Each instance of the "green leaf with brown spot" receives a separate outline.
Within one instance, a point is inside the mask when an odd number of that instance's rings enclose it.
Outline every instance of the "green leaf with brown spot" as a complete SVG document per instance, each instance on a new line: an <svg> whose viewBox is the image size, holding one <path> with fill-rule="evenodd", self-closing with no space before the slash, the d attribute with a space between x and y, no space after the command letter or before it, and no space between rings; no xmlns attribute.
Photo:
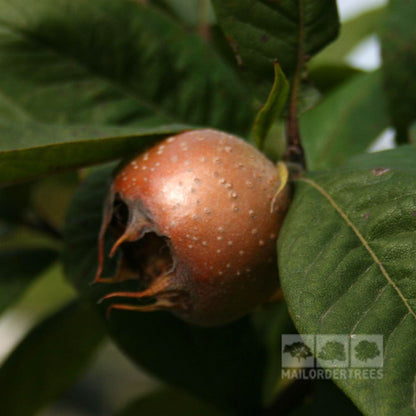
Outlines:
<svg viewBox="0 0 416 416"><path fill-rule="evenodd" d="M267 97L273 82L273 63L276 59L290 81L294 75L304 63L306 59L314 55L325 46L335 39L338 33L339 25L336 2L332 0L281 0L277 1L269 0L213 0L213 5L220 25L228 37L241 67L248 76L255 90L263 100Z"/></svg>
<svg viewBox="0 0 416 416"><path fill-rule="evenodd" d="M369 154L356 161L354 167L311 174L297 182L295 197L279 238L279 264L282 287L298 332L308 334L377 334L383 337L382 377L337 377L335 381L366 416L406 416L415 414L416 344L416 243L416 163L415 152L401 152L402 160L400 168L394 155L399 149L384 153L382 160L377 154ZM389 165L389 153L392 161Z"/></svg>
<svg viewBox="0 0 416 416"><path fill-rule="evenodd" d="M143 5L138 2L119 0L86 1L82 0L38 0L28 5L26 0L0 0L0 117L12 114L22 120L26 118L47 123L155 126L162 124L177 123L205 125L241 133L249 129L254 115L251 105L251 96L232 68L206 43L196 34L152 4Z"/></svg>

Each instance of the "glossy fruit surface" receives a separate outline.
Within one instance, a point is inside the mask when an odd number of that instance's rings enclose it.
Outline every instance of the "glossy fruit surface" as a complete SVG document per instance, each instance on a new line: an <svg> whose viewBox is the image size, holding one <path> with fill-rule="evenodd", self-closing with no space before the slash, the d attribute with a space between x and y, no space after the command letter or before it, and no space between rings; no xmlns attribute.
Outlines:
<svg viewBox="0 0 416 416"><path fill-rule="evenodd" d="M117 174L112 184L105 210L100 239L100 265L103 260L103 240L108 227L116 240L110 255L121 249L122 255L117 275L109 279L101 278L101 267L95 281L116 282L137 278L139 290L135 292L113 292L103 299L118 298L108 309L120 309L146 311L165 309L189 322L206 326L222 324L239 318L272 296L278 285L276 262L276 239L288 205L287 171L283 165L278 169L258 151L241 139L216 130L194 130L170 137L126 164ZM127 302L128 298L135 298L133 302Z"/></svg>

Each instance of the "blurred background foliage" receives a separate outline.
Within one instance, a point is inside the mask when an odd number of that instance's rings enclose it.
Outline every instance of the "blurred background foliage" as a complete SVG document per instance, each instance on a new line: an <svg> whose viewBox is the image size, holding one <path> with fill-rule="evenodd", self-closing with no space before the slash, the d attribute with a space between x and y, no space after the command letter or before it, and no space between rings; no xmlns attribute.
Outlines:
<svg viewBox="0 0 416 416"><path fill-rule="evenodd" d="M70 66L56 50L41 49L46 38L55 36L37 21L37 34L29 37L32 43L22 44L15 38L20 54L7 61L9 51L4 46L0 66L0 128L14 138L9 121L20 121L24 128L31 129L31 122L59 124L94 122L101 125L112 124L128 136L132 126L154 127L163 122L214 126L248 137L253 119L262 104L261 100L251 100L250 89L240 76L234 76L239 70L232 48L220 31L209 0L134 0L162 11L163 20L159 21L149 12L145 36L139 41L147 43L141 63L132 55L126 67L136 68L164 51L164 42L177 42L177 50L188 48L195 56L179 54L172 57L166 52L164 68L145 69L140 72L143 79L135 79L136 74L112 65L119 43L109 44L109 50L97 51L102 69L97 69L91 61L88 72L82 72L75 61ZM11 359L0 375L0 387L12 390L9 372L18 371L21 361L13 360L14 355L26 357L21 341L29 334L25 342L43 345L51 357L37 357L47 365L60 365L53 370L59 373L71 356L70 345L66 357L54 361L53 350L61 342L59 332L49 333L56 312L75 324L86 315L79 313L74 289L65 281L59 261L62 249L62 231L69 203L79 183L83 182L89 169L81 169L11 186L0 188L0 309L5 311L0 321L0 359L5 361L10 354ZM301 99L301 111L310 109L300 121L311 169L327 168L341 163L349 157L367 150L378 150L392 146L394 133L387 113L392 104L379 95L382 76L376 70L380 64L378 34L386 2L338 0L343 25L338 39L311 60ZM181 390L175 390L133 365L117 348L100 328L90 332L91 354L81 360L80 368L51 395L52 404L45 407L45 397L38 403L33 396L33 407L39 416L69 416L154 414L215 415L223 412ZM321 383L314 403L309 393L296 415L322 413L320 402L327 389L331 391L335 402L344 401L350 416L355 410L340 392L327 383ZM276 382L275 372L279 369L279 346L266 341L274 352L269 355L266 402L287 387ZM275 122L267 139L265 151L273 160L281 157L284 150L283 122ZM351 136L347 126L354 126L355 148L334 149L334 158L321 160L322 151L328 152L333 134ZM25 2L11 6L2 0L0 11L18 26L31 19L31 14L19 9ZM172 69L179 75L170 86L175 93L163 100L157 82L170 83ZM28 75L24 60L40 48L39 65ZM395 112L401 138L407 134L411 117L398 115L400 109ZM360 125L360 115L377 102L371 122ZM104 36L114 28L105 28L98 34L81 32L92 22L81 22L80 36ZM9 39L13 30L0 18L0 39ZM201 78L198 71L201 66L214 68L209 79ZM205 93L209 105L194 104L194 97ZM260 310L253 318L258 328L266 327ZM266 338L282 328L277 324L261 332ZM66 13L75 12L62 7L60 18L65 19ZM63 88L71 98L62 101ZM157 33L161 34L162 42L153 42ZM15 101L11 104L3 91L9 93ZM328 413L336 408L325 402ZM52 2L57 9L66 2ZM70 389L84 368L88 369ZM23 407L14 414L28 414ZM385 59L397 59L386 51ZM61 82L66 70L69 82ZM26 1L28 8L41 6ZM172 22L165 28L163 18ZM10 274L16 277L11 283L7 278ZM323 128L327 142L321 140ZM213 88L217 88L217 94L210 96ZM90 17L99 12L90 9ZM126 43L138 41L126 37ZM360 98L364 91L368 101ZM49 73L43 74L43 64Z"/></svg>

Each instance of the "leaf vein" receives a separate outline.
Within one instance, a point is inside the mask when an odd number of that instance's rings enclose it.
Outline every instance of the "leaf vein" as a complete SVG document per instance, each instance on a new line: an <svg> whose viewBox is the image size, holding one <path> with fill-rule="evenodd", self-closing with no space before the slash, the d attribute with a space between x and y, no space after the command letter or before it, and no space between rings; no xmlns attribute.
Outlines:
<svg viewBox="0 0 416 416"><path fill-rule="evenodd" d="M373 265L370 265L366 270L355 279L347 289L346 291L345 291L335 300L321 317L320 321L322 326L324 320L328 314L344 296L349 292L360 279L361 278L371 269Z"/></svg>
<svg viewBox="0 0 416 416"><path fill-rule="evenodd" d="M385 291L389 286L389 285L387 282L386 285L380 290L378 294L368 307L366 311L364 311L351 330L351 334L354 334L356 329L358 326L365 318L368 314L374 307L379 299L383 294Z"/></svg>
<svg viewBox="0 0 416 416"><path fill-rule="evenodd" d="M302 178L301 181L306 182L324 196L341 217L351 228L356 235L379 268L382 274L390 285L391 285L398 295L404 304L411 315L416 319L416 313L412 309L403 294L395 283L390 276L382 263L378 257L364 237L348 216L336 202L328 192L317 183L310 179L306 178Z"/></svg>

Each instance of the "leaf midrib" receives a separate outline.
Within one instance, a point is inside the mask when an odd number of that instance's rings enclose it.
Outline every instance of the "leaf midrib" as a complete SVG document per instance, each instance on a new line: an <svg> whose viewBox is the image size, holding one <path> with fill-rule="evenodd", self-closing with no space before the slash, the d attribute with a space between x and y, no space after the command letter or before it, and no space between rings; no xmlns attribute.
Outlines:
<svg viewBox="0 0 416 416"><path fill-rule="evenodd" d="M318 191L321 195L327 199L330 204L338 213L341 217L351 228L379 268L382 274L390 285L391 285L398 295L411 315L416 321L416 312L412 309L404 296L398 287L389 275L380 260L372 249L369 244L361 233L348 216L336 202L329 193L316 182L308 178L303 178L299 180L308 184Z"/></svg>

